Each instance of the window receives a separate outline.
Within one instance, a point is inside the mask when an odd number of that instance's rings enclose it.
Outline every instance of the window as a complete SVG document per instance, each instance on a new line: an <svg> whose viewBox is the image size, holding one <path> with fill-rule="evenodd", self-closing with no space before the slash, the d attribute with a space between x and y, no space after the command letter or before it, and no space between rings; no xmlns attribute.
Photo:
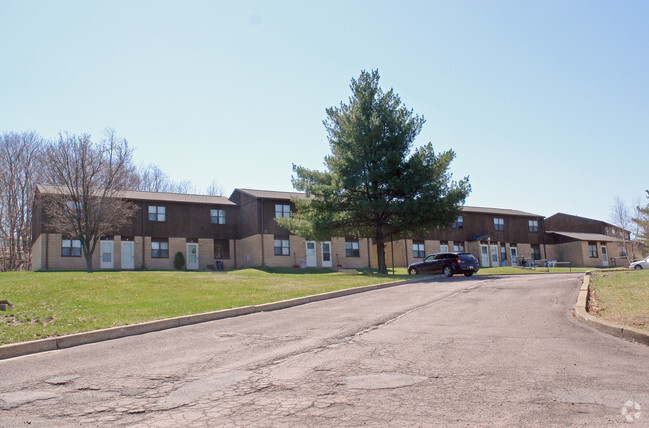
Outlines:
<svg viewBox="0 0 649 428"><path fill-rule="evenodd" d="M425 256L425 246L423 241L413 241L413 257L415 258L419 258L423 259Z"/></svg>
<svg viewBox="0 0 649 428"><path fill-rule="evenodd" d="M463 227L463 216L459 216L454 223L453 222L452 228L457 229L462 229Z"/></svg>
<svg viewBox="0 0 649 428"><path fill-rule="evenodd" d="M80 240L62 239L61 244L61 257L81 257L81 247Z"/></svg>
<svg viewBox="0 0 649 428"><path fill-rule="evenodd" d="M444 253L449 251L448 241L441 241L440 244L440 252Z"/></svg>
<svg viewBox="0 0 649 428"><path fill-rule="evenodd" d="M214 259L230 259L230 244L229 240L225 239L214 239Z"/></svg>
<svg viewBox="0 0 649 428"><path fill-rule="evenodd" d="M167 239L152 239L151 246L151 258L169 258L169 245Z"/></svg>
<svg viewBox="0 0 649 428"><path fill-rule="evenodd" d="M345 241L345 245L346 253L346 257L360 257L359 245L359 241L350 239Z"/></svg>
<svg viewBox="0 0 649 428"><path fill-rule="evenodd" d="M290 205L275 204L275 218L290 217Z"/></svg>
<svg viewBox="0 0 649 428"><path fill-rule="evenodd" d="M528 222L529 228L529 232L538 232L538 220L529 220Z"/></svg>
<svg viewBox="0 0 649 428"><path fill-rule="evenodd" d="M465 247L464 242L455 242L454 245L454 252L465 252Z"/></svg>
<svg viewBox="0 0 649 428"><path fill-rule="evenodd" d="M592 258L596 258L598 257L597 244L596 242L589 242L588 245L589 257Z"/></svg>
<svg viewBox="0 0 649 428"><path fill-rule="evenodd" d="M165 222L166 220L166 207L164 206L149 206L148 209L148 220L150 221Z"/></svg>
<svg viewBox="0 0 649 428"><path fill-rule="evenodd" d="M504 219L502 218L494 218L494 230L499 231L503 231L504 229Z"/></svg>
<svg viewBox="0 0 649 428"><path fill-rule="evenodd" d="M274 255L279 256L286 256L290 255L290 247L288 238L281 238L275 237L274 242Z"/></svg>
<svg viewBox="0 0 649 428"><path fill-rule="evenodd" d="M225 210L221 209L211 209L210 212L210 220L211 224L225 224L226 222L225 214Z"/></svg>
<svg viewBox="0 0 649 428"><path fill-rule="evenodd" d="M619 254L620 257L625 257L627 256L626 249L624 244L618 244Z"/></svg>
<svg viewBox="0 0 649 428"><path fill-rule="evenodd" d="M531 245L532 259L535 260L539 260L541 259L541 255L540 246L538 245Z"/></svg>
<svg viewBox="0 0 649 428"><path fill-rule="evenodd" d="M506 247L505 245L501 245L500 249L501 255L501 261L507 260L507 254Z"/></svg>

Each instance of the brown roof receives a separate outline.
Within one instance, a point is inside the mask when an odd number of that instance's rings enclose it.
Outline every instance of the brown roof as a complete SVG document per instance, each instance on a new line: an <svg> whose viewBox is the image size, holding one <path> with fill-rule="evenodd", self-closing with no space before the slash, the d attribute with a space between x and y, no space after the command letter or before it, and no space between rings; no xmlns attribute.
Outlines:
<svg viewBox="0 0 649 428"><path fill-rule="evenodd" d="M194 203L199 204L222 205L229 205L234 206L236 204L221 196L198 195L162 192L157 192L135 191L127 190L118 193L123 199L150 201L171 202ZM37 187L40 193L61 193L64 188L63 186L47 185L39 184Z"/></svg>
<svg viewBox="0 0 649 428"><path fill-rule="evenodd" d="M546 233L550 234L553 233L562 236L581 241L588 241L611 242L622 242L622 240L618 238L611 236L601 234L591 233L564 232L562 231L549 231Z"/></svg>
<svg viewBox="0 0 649 428"><path fill-rule="evenodd" d="M482 207L464 206L462 209L463 212L472 213L480 213L500 215L520 216L531 217L542 217L540 215L521 211L517 210L509 209L494 208Z"/></svg>
<svg viewBox="0 0 649 428"><path fill-rule="evenodd" d="M302 198L306 198L306 194L299 192L294 192L272 191L266 190L244 189L238 188L234 190L259 199L284 199L289 200L293 197Z"/></svg>

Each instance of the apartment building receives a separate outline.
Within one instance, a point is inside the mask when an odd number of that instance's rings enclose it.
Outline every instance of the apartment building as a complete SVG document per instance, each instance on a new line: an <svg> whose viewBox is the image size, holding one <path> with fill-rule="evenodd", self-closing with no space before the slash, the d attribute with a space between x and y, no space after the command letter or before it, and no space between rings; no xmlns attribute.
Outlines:
<svg viewBox="0 0 649 428"><path fill-rule="evenodd" d="M603 221L562 213L558 213L545 219L545 225L550 246L549 256L554 259L571 261L575 266L593 267L624 266L628 265L627 253L630 239L630 232Z"/></svg>
<svg viewBox="0 0 649 428"><path fill-rule="evenodd" d="M236 226L238 211L237 205L224 197L151 192L125 191L120 196L136 205L136 209L131 221L114 235L102 237L93 256L93 269L140 270L172 270L174 257L178 251L185 255L187 270L212 269L218 260L226 270L236 267ZM72 237L64 236L49 227L42 197L49 193L57 193L58 189L53 186L37 185L32 223L33 242L32 247L32 270L82 270L86 268L85 260L82 256L80 242Z"/></svg>
<svg viewBox="0 0 649 428"><path fill-rule="evenodd" d="M125 191L120 196L137 206L133 219L113 235L102 237L93 257L93 268L112 270L172 269L176 252L184 253L188 270L230 269L261 266L284 267L300 266L315 267L372 268L378 266L376 247L371 238L334 237L326 241L310 241L292 234L276 222L276 218L289 216L296 211L292 199L305 197L304 193L245 189L235 189L229 198L221 197L153 192ZM551 259L571 262L573 266L605 266L611 263L607 252L621 241L613 234L618 233L610 224L559 213L547 219L536 214L511 209L466 206L451 227L435 230L421 236L386 236L386 262L388 266L403 267L432 253L451 251L465 251L474 254L483 266L518 266L533 260ZM62 235L48 225L45 211L41 203L44 195L59 191L54 186L38 185L32 222L33 234L33 270L81 270L86 268L79 241Z"/></svg>

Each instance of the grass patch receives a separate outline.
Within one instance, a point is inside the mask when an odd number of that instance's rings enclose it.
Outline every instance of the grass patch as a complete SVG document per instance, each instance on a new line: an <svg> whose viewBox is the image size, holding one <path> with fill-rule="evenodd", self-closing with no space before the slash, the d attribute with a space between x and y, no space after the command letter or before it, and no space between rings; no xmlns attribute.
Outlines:
<svg viewBox="0 0 649 428"><path fill-rule="evenodd" d="M113 272L0 272L0 299L10 300L14 306L12 311L0 312L0 344L19 342L191 314L276 301L342 289L374 284L402 279L398 276L387 276L370 274L354 275L335 272L327 269L247 269L228 272L189 272L167 271Z"/></svg>
<svg viewBox="0 0 649 428"><path fill-rule="evenodd" d="M649 330L649 271L641 270L619 270L615 271L599 271L593 273L591 285L590 313L606 320L642 329Z"/></svg>

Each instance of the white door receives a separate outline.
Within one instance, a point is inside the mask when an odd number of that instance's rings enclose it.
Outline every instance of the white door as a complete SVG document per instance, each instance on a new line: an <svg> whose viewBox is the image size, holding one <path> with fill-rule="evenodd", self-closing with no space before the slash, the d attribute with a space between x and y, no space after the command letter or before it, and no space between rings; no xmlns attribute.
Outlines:
<svg viewBox="0 0 649 428"><path fill-rule="evenodd" d="M199 270L199 256L198 251L199 243L187 243L187 257L186 264L188 270Z"/></svg>
<svg viewBox="0 0 649 428"><path fill-rule="evenodd" d="M130 241L122 241L121 246L121 269L134 269L134 242Z"/></svg>
<svg viewBox="0 0 649 428"><path fill-rule="evenodd" d="M481 267L488 267L490 266L489 261L488 246L486 245L481 245Z"/></svg>
<svg viewBox="0 0 649 428"><path fill-rule="evenodd" d="M322 253L321 258L322 256L322 267L332 267L331 246L331 242L322 242L321 245Z"/></svg>
<svg viewBox="0 0 649 428"><path fill-rule="evenodd" d="M306 241L306 263L307 267L317 267L316 243L315 241Z"/></svg>
<svg viewBox="0 0 649 428"><path fill-rule="evenodd" d="M499 266L498 257L498 248L496 245L492 245L490 246L491 252L491 265L492 267L496 267Z"/></svg>
<svg viewBox="0 0 649 428"><path fill-rule="evenodd" d="M607 247L603 245L601 248L602 256L602 265L605 267L609 266L608 259L607 251Z"/></svg>
<svg viewBox="0 0 649 428"><path fill-rule="evenodd" d="M100 248L101 254L100 269L113 269L114 265L113 260L113 241L100 241L101 243Z"/></svg>
<svg viewBox="0 0 649 428"><path fill-rule="evenodd" d="M515 247L510 247L511 261L511 266L518 266L517 255L517 248Z"/></svg>

